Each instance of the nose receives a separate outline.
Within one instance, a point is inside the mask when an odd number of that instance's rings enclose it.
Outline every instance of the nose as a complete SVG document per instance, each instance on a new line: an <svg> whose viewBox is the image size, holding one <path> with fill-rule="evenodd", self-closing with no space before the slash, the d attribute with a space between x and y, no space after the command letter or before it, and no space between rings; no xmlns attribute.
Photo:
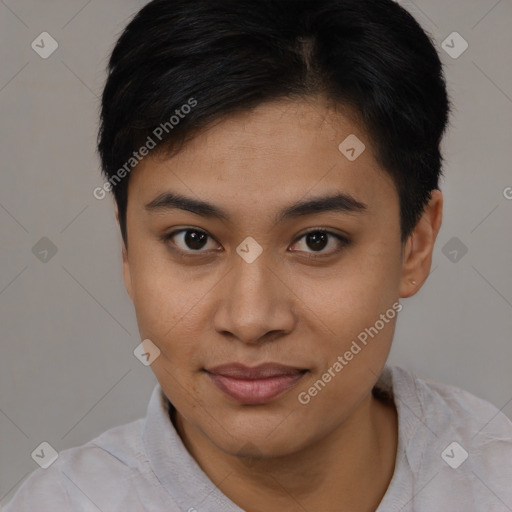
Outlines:
<svg viewBox="0 0 512 512"><path fill-rule="evenodd" d="M286 276L278 274L278 268L271 268L266 258L262 255L250 264L235 254L232 270L225 277L219 303L215 312L214 323L217 332L247 344L259 344L275 339L292 331L296 321L293 302L296 297L287 282Z"/></svg>

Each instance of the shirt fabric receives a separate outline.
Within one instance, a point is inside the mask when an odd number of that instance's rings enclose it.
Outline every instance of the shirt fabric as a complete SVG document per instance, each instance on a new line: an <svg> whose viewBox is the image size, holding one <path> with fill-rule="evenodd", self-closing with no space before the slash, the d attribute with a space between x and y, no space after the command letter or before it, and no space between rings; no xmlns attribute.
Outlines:
<svg viewBox="0 0 512 512"><path fill-rule="evenodd" d="M493 405L461 389L417 378L400 367L386 365L375 387L393 397L398 412L399 436L394 475L376 512L512 512L512 422ZM84 445L64 450L49 468L35 470L17 490L3 512L244 512L215 486L188 452L169 417L169 402L158 383L152 393L145 418L110 429Z"/></svg>

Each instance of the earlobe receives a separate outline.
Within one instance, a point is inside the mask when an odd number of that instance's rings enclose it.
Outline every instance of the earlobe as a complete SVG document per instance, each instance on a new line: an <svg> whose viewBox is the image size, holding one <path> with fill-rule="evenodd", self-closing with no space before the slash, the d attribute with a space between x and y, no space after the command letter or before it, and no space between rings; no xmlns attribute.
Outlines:
<svg viewBox="0 0 512 512"><path fill-rule="evenodd" d="M406 298L412 296L419 290L429 275L432 261L432 256L436 239L442 222L442 216L443 196L439 190L432 191L431 198L415 228L406 242L404 247L402 265L402 274L400 286L400 298Z"/></svg>

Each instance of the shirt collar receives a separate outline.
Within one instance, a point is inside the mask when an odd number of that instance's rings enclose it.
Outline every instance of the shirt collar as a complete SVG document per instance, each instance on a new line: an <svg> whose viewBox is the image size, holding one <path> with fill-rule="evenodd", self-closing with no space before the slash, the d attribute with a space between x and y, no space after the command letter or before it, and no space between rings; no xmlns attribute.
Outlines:
<svg viewBox="0 0 512 512"><path fill-rule="evenodd" d="M244 511L226 497L213 483L200 467L185 447L170 418L169 413L170 404L161 387L158 383L153 390L148 406L146 419L142 435L144 447L156 477L176 502L181 510L221 510L225 512L242 512Z"/></svg>
<svg viewBox="0 0 512 512"><path fill-rule="evenodd" d="M171 406L159 383L153 390L147 410L147 414L142 436L145 449L156 477L182 510L223 510L223 512L243 512L243 510L225 496L213 483L190 454L183 443L172 422L169 414ZM385 366L375 386L381 392L386 393L392 397L397 408L399 428L397 454L395 465L395 473L384 497L393 494L392 489L400 485L396 478L398 466L402 463L410 440L418 426L422 414L422 410L414 410L416 403L420 407L413 377L406 371L398 367ZM384 498L381 505L385 502Z"/></svg>

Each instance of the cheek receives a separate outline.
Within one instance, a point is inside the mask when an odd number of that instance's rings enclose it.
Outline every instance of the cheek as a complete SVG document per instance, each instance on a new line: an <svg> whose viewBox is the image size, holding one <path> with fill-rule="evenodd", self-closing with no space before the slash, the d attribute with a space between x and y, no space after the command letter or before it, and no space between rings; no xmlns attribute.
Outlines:
<svg viewBox="0 0 512 512"><path fill-rule="evenodd" d="M159 254L133 247L130 264L130 270L132 285L133 300L141 335L151 339L161 344L172 338L182 322L183 318L193 313L194 290L186 286L186 281L180 273L179 269Z"/></svg>
<svg viewBox="0 0 512 512"><path fill-rule="evenodd" d="M361 246L341 265L336 275L325 281L323 290L318 290L319 293L315 300L328 315L326 320L328 324L336 327L335 331L341 333L358 334L351 329L360 329L373 324L397 299L399 292L401 269L398 251L389 249L378 244L374 244L366 247Z"/></svg>
<svg viewBox="0 0 512 512"><path fill-rule="evenodd" d="M376 243L354 252L331 278L323 281L321 286L311 281L308 291L308 305L321 320L322 334L317 339L318 354L323 353L321 365L318 369L320 375L334 365L339 355L344 359L342 372L335 372L337 376L328 387L335 389L338 385L344 386L343 379L337 375L355 372L354 381L370 377L372 371L378 373L384 364L390 350L397 315L399 291L400 271L399 251ZM328 399L328 392L323 399Z"/></svg>

